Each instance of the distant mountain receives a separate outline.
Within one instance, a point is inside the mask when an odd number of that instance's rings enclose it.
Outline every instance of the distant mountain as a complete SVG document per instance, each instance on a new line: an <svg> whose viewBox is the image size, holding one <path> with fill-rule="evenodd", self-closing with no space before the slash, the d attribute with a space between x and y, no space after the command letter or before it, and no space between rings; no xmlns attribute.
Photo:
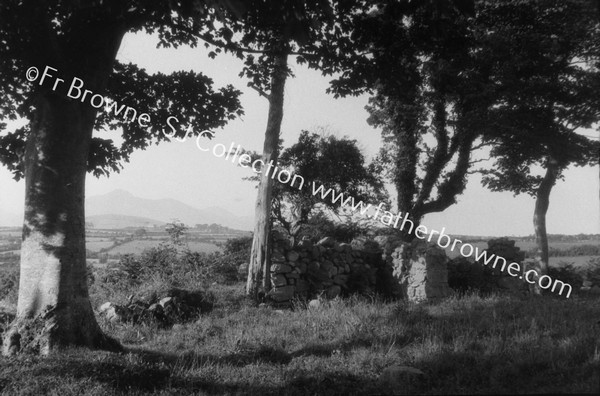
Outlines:
<svg viewBox="0 0 600 396"><path fill-rule="evenodd" d="M87 221L94 223L95 228L99 228L93 220L93 216L104 215L116 215L137 217L147 221L169 222L174 219L178 219L190 227L200 224L210 224L214 223L234 229L243 230L252 230L253 224L253 216L237 216L220 207L212 207L204 209L198 209L174 199L148 199L137 197L124 190L116 190L107 194L86 198L86 211Z"/></svg>
<svg viewBox="0 0 600 396"><path fill-rule="evenodd" d="M143 228L143 227L150 228L157 226L161 226L165 224L165 222L141 217L120 215L116 214L107 214L105 215L86 216L86 220L87 228L104 229L118 229L130 227Z"/></svg>

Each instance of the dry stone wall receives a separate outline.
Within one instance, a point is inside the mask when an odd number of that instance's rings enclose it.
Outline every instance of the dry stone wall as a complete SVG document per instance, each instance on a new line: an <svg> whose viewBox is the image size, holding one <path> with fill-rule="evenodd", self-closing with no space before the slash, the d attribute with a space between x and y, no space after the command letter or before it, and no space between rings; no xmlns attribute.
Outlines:
<svg viewBox="0 0 600 396"><path fill-rule="evenodd" d="M297 247L293 247L284 237L274 237L274 245L271 257L271 284L272 288L268 295L273 302L284 305L289 304L293 298L312 298L320 295L327 298L334 298L344 293L363 292L377 289L377 272L384 264L379 251L363 251L355 249L349 244L336 242L333 238L327 237L314 244L308 240L300 241Z"/></svg>
<svg viewBox="0 0 600 396"><path fill-rule="evenodd" d="M342 294L376 291L390 297L399 297L414 301L442 298L450 294L446 264L448 260L443 249L431 244L418 240L408 244L393 236L376 237L375 241L355 240L350 244L338 243L329 236L314 244L308 240L303 240L296 247L292 247L290 242L279 234L274 234L274 243L270 267L272 288L268 295L273 302L284 305L289 304L293 298L312 298L319 295L328 298L334 298Z"/></svg>

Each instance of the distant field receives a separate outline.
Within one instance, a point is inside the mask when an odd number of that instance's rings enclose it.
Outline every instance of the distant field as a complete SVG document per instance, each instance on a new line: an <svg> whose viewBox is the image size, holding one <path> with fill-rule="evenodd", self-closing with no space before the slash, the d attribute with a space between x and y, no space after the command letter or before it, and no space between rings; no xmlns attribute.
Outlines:
<svg viewBox="0 0 600 396"><path fill-rule="evenodd" d="M114 245L114 242L109 240L94 240L90 241L86 241L86 249L93 252L97 252L103 249L109 248L110 247Z"/></svg>
<svg viewBox="0 0 600 396"><path fill-rule="evenodd" d="M552 266L556 266L562 263L572 264L575 267L584 267L588 265L591 260L595 258L598 260L599 256L576 256L570 257L549 257L549 264Z"/></svg>
<svg viewBox="0 0 600 396"><path fill-rule="evenodd" d="M589 245L596 245L600 242L597 240L583 240L585 241L569 242L553 242L549 243L549 247L560 250L565 250L570 248L574 246ZM536 247L535 241L516 241L515 246L519 247L521 250L526 252ZM460 255L459 249L461 244L457 243L456 245L456 249L452 252L449 247L445 249L447 254L450 258L454 258ZM480 251L487 248L487 241L480 241L474 242L464 241L476 247L478 247ZM435 237L431 240L434 241ZM567 257L561 257L564 259Z"/></svg>
<svg viewBox="0 0 600 396"><path fill-rule="evenodd" d="M560 250L564 250L575 246L588 245L598 245L599 241L597 240L582 240L584 241L570 242L550 242L549 245L550 248L554 248ZM527 251L531 249L536 247L535 242L533 241L517 241L516 246L520 247L522 251Z"/></svg>
<svg viewBox="0 0 600 396"><path fill-rule="evenodd" d="M107 253L112 255L117 254L140 254L145 250L150 248L160 246L158 245L162 242L158 240L135 240L116 247L108 251ZM188 242L189 250L196 252L201 252L212 253L222 250L217 246L211 243L199 242Z"/></svg>
<svg viewBox="0 0 600 396"><path fill-rule="evenodd" d="M549 257L549 264L555 266L561 263L569 263L574 265L575 267L586 266L590 260L598 256L576 256L554 257ZM555 242L550 244L550 248L553 248L563 250L567 249L573 246L596 244L599 242L595 240L586 240L588 241L570 242ZM526 252L535 247L535 242L531 241L519 241L514 244L522 250ZM461 245L457 243L455 251L451 251L449 247L445 249L447 255L451 258L455 258L460 256L459 249ZM480 250L481 251L487 249L487 242L467 242Z"/></svg>
<svg viewBox="0 0 600 396"><path fill-rule="evenodd" d="M3 229L5 230L0 230L0 239L2 239L10 237L21 237L22 233L21 229Z"/></svg>

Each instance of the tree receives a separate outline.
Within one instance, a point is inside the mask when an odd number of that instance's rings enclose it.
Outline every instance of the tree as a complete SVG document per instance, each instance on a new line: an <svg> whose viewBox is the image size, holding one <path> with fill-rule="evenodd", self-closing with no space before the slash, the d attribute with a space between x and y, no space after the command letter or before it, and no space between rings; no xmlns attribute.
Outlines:
<svg viewBox="0 0 600 396"><path fill-rule="evenodd" d="M162 45L196 45L201 35L215 30L215 21L233 19L232 12L240 14L243 3L232 0L198 2L194 1L157 1L153 2L104 0L68 3L63 2L6 0L0 6L0 89L4 99L0 105L0 128L5 129L7 120L22 118L30 121L25 127L10 131L0 140L0 160L19 178L24 176L26 186L25 211L17 317L4 337L4 354L13 354L19 351L34 351L46 354L69 345L118 350L119 344L103 334L97 323L90 303L86 281L84 204L86 171L98 176L120 169L133 151L168 139L162 132L163 128L176 122L170 116L188 124L194 133L221 126L241 112L237 91L231 86L214 91L210 78L190 72L178 72L168 77L162 74L150 75L132 64L122 64L114 61L125 32L144 30L150 33L156 32ZM121 129L124 142L117 148L111 140L93 136L93 130ZM179 128L174 134L181 137L185 132ZM98 111L105 104L107 112Z"/></svg>
<svg viewBox="0 0 600 396"><path fill-rule="evenodd" d="M598 164L600 144L576 133L579 128L589 128L600 121L600 27L594 2L572 0L568 1L507 1L483 4L486 17L481 20L486 39L493 50L486 53L498 93L490 117L494 133L487 138L495 145L490 154L495 158L494 170L484 170L483 184L495 191L511 191L516 194L527 193L536 198L533 220L537 247L536 258L540 274L548 273L548 241L546 227L546 218L551 190L569 165L581 166ZM535 167L542 167L543 176L536 175ZM536 283L536 293L542 292Z"/></svg>
<svg viewBox="0 0 600 396"><path fill-rule="evenodd" d="M175 247L179 247L185 245L185 239L184 241L185 234L188 228L187 226L178 220L174 220L170 223L167 223L165 229L169 236L171 244Z"/></svg>
<svg viewBox="0 0 600 396"><path fill-rule="evenodd" d="M147 236L147 230L144 228L139 228L134 231L134 236L141 239L145 239Z"/></svg>
<svg viewBox="0 0 600 396"><path fill-rule="evenodd" d="M256 90L270 102L262 156L263 163L269 165L263 169L263 176L259 183L255 214L255 223L246 290L247 295L256 301L270 289L270 273L269 268L272 190L273 186L272 169L276 168L278 157L278 145L283 115L284 93L286 81L291 72L288 66L288 57L301 51L308 51L306 55L310 57L317 53L321 32L331 20L331 6L329 1L323 0L300 1L296 0L288 0L279 2L266 2L258 5L258 18L253 18L249 23L234 25L225 40L212 42L222 48L235 53L241 58L245 59L245 66L241 74L252 80L247 84ZM234 34L241 36L238 42L233 40Z"/></svg>
<svg viewBox="0 0 600 396"><path fill-rule="evenodd" d="M331 90L337 95L353 95L366 92L372 94L368 108L370 125L381 128L385 144L380 153L379 161L393 181L398 197L398 211L409 215L415 226L400 232L404 240L414 239L413 231L425 214L444 210L454 203L466 186L466 175L472 163L471 153L478 148L477 142L490 104L489 83L485 69L478 66L477 41L472 24L472 1L450 1L422 2L396 1L391 2L376 2L370 12L356 17L349 23L355 26L354 46L361 55L342 62L347 72L332 82Z"/></svg>
<svg viewBox="0 0 600 396"><path fill-rule="evenodd" d="M342 215L343 209L338 202L334 203L329 200L323 200L313 193L314 189L321 186L326 190L343 191L345 196L366 202L387 199L383 183L374 165L365 166L365 159L355 141L346 137L340 138L330 134L311 133L305 130L299 135L298 142L282 151L278 161L278 168L281 172L285 171L292 175L302 175L302 181L292 179L293 183L275 183L273 189L271 217L297 241L309 222L316 209L328 209L332 214ZM259 176L253 176L248 180L259 181Z"/></svg>

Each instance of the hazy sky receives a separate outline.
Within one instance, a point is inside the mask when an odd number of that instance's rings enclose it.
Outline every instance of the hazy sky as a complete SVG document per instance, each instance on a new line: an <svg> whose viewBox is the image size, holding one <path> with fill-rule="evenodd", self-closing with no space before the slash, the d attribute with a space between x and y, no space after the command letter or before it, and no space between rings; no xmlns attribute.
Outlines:
<svg viewBox="0 0 600 396"><path fill-rule="evenodd" d="M98 179L88 175L87 196L106 193L119 188L145 198L174 198L198 208L218 206L240 215L253 214L256 192L254 185L241 179L253 172L197 149L194 140L183 143L174 141L136 152L120 174ZM169 73L176 70L195 70L213 78L217 87L231 83L244 92L241 99L246 115L217 132L216 138L206 144L208 148L217 143L224 143L228 148L232 141L250 150L262 150L267 114L267 101L251 89L245 87L247 81L237 77L242 62L223 54L215 60L208 59L203 48L156 49L156 39L141 34L126 36L118 56L119 61L136 63L151 72ZM324 92L329 82L317 72L294 65L295 78L288 80L286 88L284 119L282 133L285 146L295 143L300 130L326 126L340 136L346 135L358 141L369 160L378 150L381 144L379 131L366 124L367 113L365 109L368 97L336 99ZM472 174L465 193L458 198L458 203L441 214L427 215L423 222L428 228L439 229L445 227L447 233L478 235L528 235L533 233L532 222L534 200L528 196L513 197L511 193L492 193L483 188L478 177ZM565 172L565 181L561 181L553 188L547 222L548 233L576 234L581 233L600 233L599 167L571 168ZM15 182L5 168L0 168L0 211L21 213L23 209L24 182ZM597 136L599 132L591 130L585 134Z"/></svg>

